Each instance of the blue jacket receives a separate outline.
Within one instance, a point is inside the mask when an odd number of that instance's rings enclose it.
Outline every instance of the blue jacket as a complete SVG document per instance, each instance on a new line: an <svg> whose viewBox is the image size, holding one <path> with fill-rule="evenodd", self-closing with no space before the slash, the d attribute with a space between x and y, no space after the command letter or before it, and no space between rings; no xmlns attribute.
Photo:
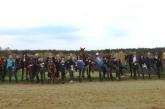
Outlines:
<svg viewBox="0 0 165 109"><path fill-rule="evenodd" d="M77 63L78 69L83 69L85 64L84 64L83 60L77 60Z"/></svg>
<svg viewBox="0 0 165 109"><path fill-rule="evenodd" d="M14 66L14 62L13 59L7 59L7 68L12 67Z"/></svg>

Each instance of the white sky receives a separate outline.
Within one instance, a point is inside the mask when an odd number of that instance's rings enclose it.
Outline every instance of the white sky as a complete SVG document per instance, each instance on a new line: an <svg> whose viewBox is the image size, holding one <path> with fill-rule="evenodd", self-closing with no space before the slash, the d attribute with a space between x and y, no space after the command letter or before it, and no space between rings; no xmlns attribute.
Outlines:
<svg viewBox="0 0 165 109"><path fill-rule="evenodd" d="M165 4L164 0L0 0L0 46L5 47L9 46L13 49L73 49L79 49L79 47L85 47L88 49L97 49L116 48L120 48L155 47L164 47L165 45L164 41L165 33L164 31L165 27L165 16L164 12L165 8ZM56 31L60 26L60 30L57 32L51 32ZM46 29L47 31L43 30Z"/></svg>

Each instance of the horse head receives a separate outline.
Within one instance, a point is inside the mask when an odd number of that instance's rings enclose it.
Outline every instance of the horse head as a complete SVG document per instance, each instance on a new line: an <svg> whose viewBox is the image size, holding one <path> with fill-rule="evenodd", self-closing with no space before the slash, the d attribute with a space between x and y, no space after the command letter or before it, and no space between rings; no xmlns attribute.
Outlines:
<svg viewBox="0 0 165 109"><path fill-rule="evenodd" d="M85 48L81 48L80 46L80 52L79 56L82 58L84 59L82 60L86 60L87 56L85 52Z"/></svg>

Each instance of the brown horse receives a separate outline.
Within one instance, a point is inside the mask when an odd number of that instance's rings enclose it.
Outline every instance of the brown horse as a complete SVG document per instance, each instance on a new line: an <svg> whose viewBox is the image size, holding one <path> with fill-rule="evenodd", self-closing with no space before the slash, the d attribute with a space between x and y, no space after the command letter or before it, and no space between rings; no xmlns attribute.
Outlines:
<svg viewBox="0 0 165 109"><path fill-rule="evenodd" d="M92 62L94 59L94 57L92 55L88 54L85 52L85 48L80 48L80 52L79 56L82 58L84 63L85 63L85 67L83 73L82 77L83 75L83 79L84 77L85 70L87 74L87 78L90 80L92 80L91 76L91 72L93 68L92 67ZM93 59L93 60L92 61L92 59Z"/></svg>
<svg viewBox="0 0 165 109"><path fill-rule="evenodd" d="M31 81L32 83L33 79L33 66L34 65L30 64L26 67L26 79Z"/></svg>
<svg viewBox="0 0 165 109"><path fill-rule="evenodd" d="M51 83L55 83L55 81L57 78L56 79L57 75L57 71L56 66L53 62L48 62L47 69L48 67L48 82Z"/></svg>
<svg viewBox="0 0 165 109"><path fill-rule="evenodd" d="M3 61L0 55L0 80L2 80L3 70Z"/></svg>

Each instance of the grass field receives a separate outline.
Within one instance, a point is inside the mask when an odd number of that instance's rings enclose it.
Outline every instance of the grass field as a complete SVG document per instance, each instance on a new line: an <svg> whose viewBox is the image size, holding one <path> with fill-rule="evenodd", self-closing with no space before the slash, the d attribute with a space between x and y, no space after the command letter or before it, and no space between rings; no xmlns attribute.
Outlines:
<svg viewBox="0 0 165 109"><path fill-rule="evenodd" d="M126 81L94 82L86 82L79 83L77 82L72 84L66 83L68 84L54 84L50 85L46 84L40 85L42 84L21 84L23 83L15 84L1 84L0 87L0 109L165 109L165 80L161 79L163 80L132 80Z"/></svg>
<svg viewBox="0 0 165 109"><path fill-rule="evenodd" d="M99 73L95 71L95 72L92 73L91 71L91 77L94 79L92 80L97 80L98 82L99 78ZM131 79L130 76L131 75L127 72L129 71L124 71L125 80L126 79ZM21 70L17 72L18 81L20 81L22 76L22 71ZM151 79L158 79L157 74L153 73L155 74L152 73L151 75ZM79 76L78 72L74 72L74 76L75 80L78 80L78 76ZM64 79L68 81L70 76L69 75L68 71L66 74L66 79ZM165 78L165 72L161 72L161 78ZM6 83L8 81L9 77L10 76L6 75L5 80L7 80ZM113 77L114 81L116 79L115 76L116 78L116 73L113 73L113 74L114 79ZM148 77L148 74L145 74L145 79L149 78ZM139 79L142 79L142 75L141 73L140 77L136 77ZM12 77L12 81L16 80L15 79L13 75ZM47 71L45 75L46 77L46 79L48 79L47 76ZM85 77L87 77L87 75L85 72ZM26 77L24 73L24 75L24 80ZM40 73L39 76L40 78ZM28 81L23 81L26 82ZM107 75L106 76L107 78Z"/></svg>
<svg viewBox="0 0 165 109"><path fill-rule="evenodd" d="M141 77L136 80L130 78L128 73L124 73L125 77L120 81L116 81L114 77L114 81L107 81L99 82L98 77L98 72L93 72L92 76L94 80L91 83L86 80L80 83L79 82L69 83L69 74L67 74L67 82L64 84L38 84L32 83L25 81L17 83L13 82L9 84L7 80L5 83L0 82L0 109L165 109L165 72L161 72L161 80L158 80L157 76L153 73L151 79L146 78L144 81ZM21 80L21 71L18 74L18 79ZM78 72L75 73L75 78L78 78ZM5 78L8 80L8 77ZM114 76L115 78L115 73ZM14 76L13 79L14 81Z"/></svg>

